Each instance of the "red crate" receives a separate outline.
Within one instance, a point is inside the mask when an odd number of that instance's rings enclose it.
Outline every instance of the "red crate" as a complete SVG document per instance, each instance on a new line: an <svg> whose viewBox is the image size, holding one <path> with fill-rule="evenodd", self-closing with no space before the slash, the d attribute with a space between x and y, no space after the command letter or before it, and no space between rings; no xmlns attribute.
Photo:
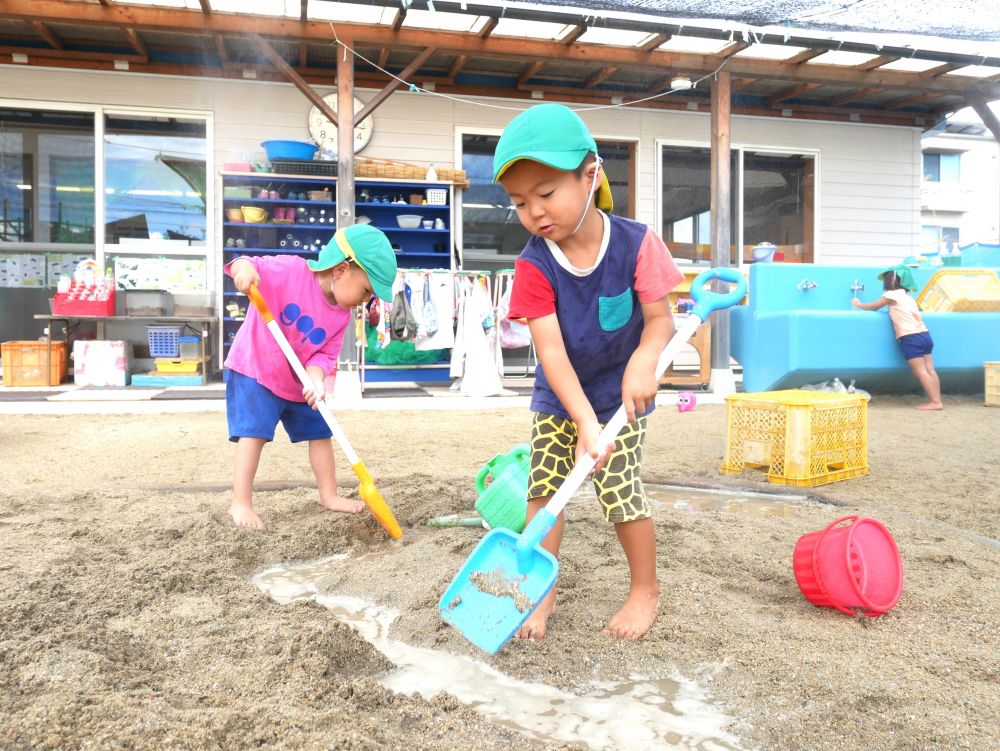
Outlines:
<svg viewBox="0 0 1000 751"><path fill-rule="evenodd" d="M101 317L112 316L116 315L116 299L113 291L108 299L103 301L69 300L69 295L65 293L56 293L52 302L52 315L82 316L86 317L93 316Z"/></svg>

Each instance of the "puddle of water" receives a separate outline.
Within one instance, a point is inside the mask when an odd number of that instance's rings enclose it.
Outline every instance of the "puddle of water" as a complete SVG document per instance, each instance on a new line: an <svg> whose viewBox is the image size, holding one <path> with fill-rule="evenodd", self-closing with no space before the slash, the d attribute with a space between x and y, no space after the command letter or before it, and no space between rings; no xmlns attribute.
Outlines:
<svg viewBox="0 0 1000 751"><path fill-rule="evenodd" d="M666 485L644 484L648 499L653 505L691 513L714 511L758 517L785 517L793 515L797 510L809 503L805 495L780 495L746 492L735 493L721 490L708 490Z"/></svg>
<svg viewBox="0 0 1000 751"><path fill-rule="evenodd" d="M266 594L281 604L309 598L328 608L337 619L353 628L397 666L380 681L389 689L409 695L417 693L427 698L444 691L494 721L543 742L581 742L593 749L677 749L704 751L740 751L737 739L725 730L731 720L709 704L696 684L679 676L673 679L634 677L629 681L598 683L585 695L572 694L547 685L521 681L470 658L427 648L415 647L389 637L389 629L400 613L356 598L325 593L322 583L347 561L344 554L305 565L271 567L254 576L254 583Z"/></svg>

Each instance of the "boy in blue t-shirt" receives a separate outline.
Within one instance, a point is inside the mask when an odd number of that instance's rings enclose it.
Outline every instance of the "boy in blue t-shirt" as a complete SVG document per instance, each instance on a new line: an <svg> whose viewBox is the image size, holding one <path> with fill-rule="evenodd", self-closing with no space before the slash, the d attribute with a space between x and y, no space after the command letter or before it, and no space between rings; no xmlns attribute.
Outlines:
<svg viewBox="0 0 1000 751"><path fill-rule="evenodd" d="M623 607L611 617L604 632L623 638L640 638L650 629L658 609L655 530L640 478L647 415L653 410L658 384L654 373L659 355L675 331L667 295L683 278L661 239L643 224L611 215L613 197L593 138L578 115L561 104L543 104L520 113L506 127L494 153L494 181L500 182L511 198L523 226L533 235L516 261L509 318L526 318L539 360L531 405L534 412L528 520L544 506L570 473L577 457L586 451L597 460L593 479L606 519L613 523L631 569L629 592ZM517 638L541 640L555 605L554 588L518 631ZM613 445L597 445L600 429L623 403L630 418ZM557 557L565 525L562 513L542 545Z"/></svg>

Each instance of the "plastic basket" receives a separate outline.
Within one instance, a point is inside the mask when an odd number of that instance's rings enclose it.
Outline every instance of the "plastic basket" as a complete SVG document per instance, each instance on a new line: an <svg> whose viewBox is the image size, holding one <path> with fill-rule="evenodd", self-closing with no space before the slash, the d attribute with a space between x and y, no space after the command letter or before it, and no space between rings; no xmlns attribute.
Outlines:
<svg viewBox="0 0 1000 751"><path fill-rule="evenodd" d="M985 376L985 404L988 406L1000 406L1000 362L984 362Z"/></svg>
<svg viewBox="0 0 1000 751"><path fill-rule="evenodd" d="M150 356L154 358L163 358L174 359L179 357L179 338L182 331L181 327L163 327L149 326L147 332Z"/></svg>
<svg viewBox="0 0 1000 751"><path fill-rule="evenodd" d="M720 471L726 474L738 474L748 467L766 467L768 482L810 487L867 474L867 398L854 394L839 394L800 390L781 391L727 395L727 435L725 455Z"/></svg>
<svg viewBox="0 0 1000 751"><path fill-rule="evenodd" d="M52 341L51 346L52 357L50 361L48 343L44 341L11 341L0 344L0 356L2 360L4 386L52 386L59 385L67 374L66 342L62 341Z"/></svg>
<svg viewBox="0 0 1000 751"><path fill-rule="evenodd" d="M1000 311L1000 279L995 271L988 269L960 269L943 269L935 272L917 298L917 303L922 310L928 312L981 312Z"/></svg>
<svg viewBox="0 0 1000 751"><path fill-rule="evenodd" d="M156 373L160 374L165 373L172 373L189 374L198 372L199 360L172 359L156 358L155 362L156 366Z"/></svg>
<svg viewBox="0 0 1000 751"><path fill-rule="evenodd" d="M425 190L425 194L428 205L447 205L448 193L447 189L439 188L429 188Z"/></svg>

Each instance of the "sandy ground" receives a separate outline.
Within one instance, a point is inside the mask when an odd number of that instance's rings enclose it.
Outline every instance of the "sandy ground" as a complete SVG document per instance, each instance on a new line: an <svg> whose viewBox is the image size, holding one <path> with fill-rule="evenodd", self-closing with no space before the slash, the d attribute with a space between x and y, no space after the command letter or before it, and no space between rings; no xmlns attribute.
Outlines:
<svg viewBox="0 0 1000 751"><path fill-rule="evenodd" d="M561 600L544 643L514 643L488 659L438 618L436 600L482 534L470 528L408 534L388 556L367 556L333 588L401 611L391 636L416 645L482 659L506 674L583 694L597 681L679 673L697 682L733 721L729 729L747 749L1000 749L1000 639L1000 492L997 488L1000 412L971 397L952 397L943 413L918 413L914 397L876 397L869 408L870 475L816 488L815 501L777 519L724 512L687 513L665 508L656 511L663 612L645 640L627 644L600 634L624 596L626 567L613 532L589 505L571 506L558 587ZM571 746L540 743L487 720L444 693L431 700L394 694L377 681L391 664L370 645L316 604L278 605L259 592L249 578L266 565L391 547L368 514L351 517L324 512L317 504L305 451L281 438L264 451L257 504L270 528L264 533L232 528L226 514L232 454L222 414L117 417L4 416L0 430L0 748L163 748L516 749ZM527 438L530 415L521 409L489 412L345 413L340 417L405 529L423 528L428 517L469 511L475 499L473 476L485 460ZM898 606L880 619L852 617L806 603L795 586L789 558L798 537L850 512L875 517L891 528L905 561L906 587ZM667 482L772 490L759 473L720 477L726 419L722 406L701 406L687 415L665 408L652 418L645 472Z"/></svg>

